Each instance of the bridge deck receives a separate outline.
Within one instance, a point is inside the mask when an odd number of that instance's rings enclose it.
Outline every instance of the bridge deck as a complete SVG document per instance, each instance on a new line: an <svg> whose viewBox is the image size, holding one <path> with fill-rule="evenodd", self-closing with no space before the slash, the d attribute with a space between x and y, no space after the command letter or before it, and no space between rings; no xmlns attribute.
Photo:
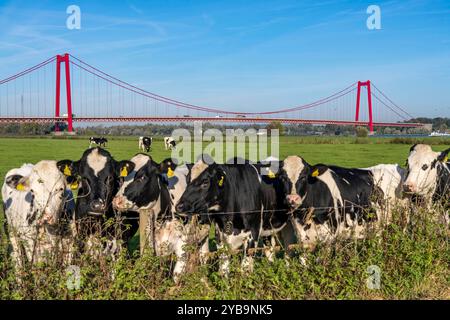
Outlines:
<svg viewBox="0 0 450 320"><path fill-rule="evenodd" d="M245 123L268 123L276 121L286 124L293 124L344 125L367 126L369 122L356 121L334 120L318 120L302 119L280 118L245 117L180 117L168 116L166 117L81 117L72 118L74 122L192 122L196 121L209 122ZM0 117L0 123L44 123L67 122L67 117ZM405 123L383 122L374 122L373 125L379 127L404 127L408 128L423 127L425 124L417 123Z"/></svg>

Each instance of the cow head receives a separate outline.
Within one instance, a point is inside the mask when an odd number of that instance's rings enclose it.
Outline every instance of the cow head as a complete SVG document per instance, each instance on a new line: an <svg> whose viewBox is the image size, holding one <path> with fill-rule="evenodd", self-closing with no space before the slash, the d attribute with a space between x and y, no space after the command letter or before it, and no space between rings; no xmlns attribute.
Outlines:
<svg viewBox="0 0 450 320"><path fill-rule="evenodd" d="M306 196L306 190L311 168L310 166L305 160L298 156L288 156L282 163L279 171L276 177L279 179L282 192L286 195L285 198L286 203L290 209L294 210L301 206Z"/></svg>
<svg viewBox="0 0 450 320"><path fill-rule="evenodd" d="M151 209L156 205L160 195L163 184L164 183L161 174L160 167L150 156L142 154L138 154L130 160L134 165L134 169L124 181L113 200L113 207L119 211L134 211Z"/></svg>
<svg viewBox="0 0 450 320"><path fill-rule="evenodd" d="M176 206L176 211L179 213L204 213L212 211L219 211L223 209L219 199L224 199L221 195L227 190L227 175L222 166L214 163L208 165L203 160L199 160L191 169L191 179L185 191Z"/></svg>
<svg viewBox="0 0 450 320"><path fill-rule="evenodd" d="M32 215L27 219L31 220L38 219L37 224L44 224L53 225L58 223L61 214L66 200L65 194L66 182L63 175L58 169L56 161L50 161L44 160L39 162L33 167L29 176L22 176L17 174L6 177L6 184L10 187L23 192L28 192L30 196L30 200L32 204Z"/></svg>
<svg viewBox="0 0 450 320"><path fill-rule="evenodd" d="M106 213L110 208L112 198L117 191L120 177L126 177L133 169L135 164L129 160L117 161L113 159L109 152L100 148L93 148L85 151L80 160L76 161L66 160L59 161L57 165L61 172L72 180L76 180L79 185L78 196L76 211L77 216L82 217L88 215L101 216Z"/></svg>
<svg viewBox="0 0 450 320"><path fill-rule="evenodd" d="M436 189L438 178L438 171L443 168L448 160L448 156L450 149L448 149L442 152L434 152L429 145L417 144L410 148L410 153L407 160L407 176L403 186L406 193L424 196L432 194Z"/></svg>

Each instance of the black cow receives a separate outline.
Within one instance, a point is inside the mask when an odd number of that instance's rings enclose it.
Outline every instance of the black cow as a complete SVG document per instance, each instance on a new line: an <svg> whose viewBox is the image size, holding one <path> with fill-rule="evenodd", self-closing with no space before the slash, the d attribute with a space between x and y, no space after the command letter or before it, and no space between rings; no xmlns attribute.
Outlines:
<svg viewBox="0 0 450 320"><path fill-rule="evenodd" d="M80 160L76 161L68 160L62 160L57 163L58 167L67 177L71 181L79 181L79 186L77 200L75 210L75 215L77 219L82 219L87 222L102 222L115 216L111 203L113 197L116 193L119 187L119 178L126 176L134 169L134 163L126 160L122 161L116 161L106 150L96 147L85 151ZM127 241L137 230L137 220L127 220L126 223L129 224L129 228L123 230L123 240ZM136 213L128 212L123 216L136 216ZM87 227L84 231L88 234L94 231Z"/></svg>
<svg viewBox="0 0 450 320"><path fill-rule="evenodd" d="M261 237L269 236L285 227L287 219L286 213L278 215L276 204L276 195L271 186L261 178L258 167L245 160L239 159L234 159L232 164L219 164L215 163L208 165L199 161L191 170L191 180L176 207L178 214L189 215L200 213L203 217L202 221L210 221L216 224L217 232L216 237L220 246L227 244L233 250L243 248L245 253L248 246L256 246ZM221 267L224 272L228 272L228 259Z"/></svg>
<svg viewBox="0 0 450 320"><path fill-rule="evenodd" d="M106 138L102 137L90 137L89 140L89 148L91 148L93 143L101 147L106 147L106 143L109 141Z"/></svg>
<svg viewBox="0 0 450 320"><path fill-rule="evenodd" d="M333 240L335 236L344 232L355 232L358 237L362 236L366 222L375 220L377 216L372 213L372 206L378 199L383 198L383 192L375 185L373 175L370 170L350 169L333 166L327 166L322 164L314 166L309 165L305 160L297 156L289 156L284 160L277 176L284 194L286 202L294 216L294 225L298 241L308 245L320 241Z"/></svg>
<svg viewBox="0 0 450 320"><path fill-rule="evenodd" d="M113 201L113 205L118 211L134 210L140 212L141 253L146 245L151 245L157 255L166 255L174 253L178 258L173 271L175 281L184 272L187 258L185 245L196 243L202 246L201 255L208 251L207 230L191 232L193 225L174 217L173 203L178 201L185 189L189 169L187 165L178 166L175 159L168 158L157 164L150 156L143 154L138 154L130 160L135 163L135 169L125 180Z"/></svg>
<svg viewBox="0 0 450 320"><path fill-rule="evenodd" d="M140 138L139 136L139 149L146 152L149 152L151 148L152 142L152 137L141 136Z"/></svg>

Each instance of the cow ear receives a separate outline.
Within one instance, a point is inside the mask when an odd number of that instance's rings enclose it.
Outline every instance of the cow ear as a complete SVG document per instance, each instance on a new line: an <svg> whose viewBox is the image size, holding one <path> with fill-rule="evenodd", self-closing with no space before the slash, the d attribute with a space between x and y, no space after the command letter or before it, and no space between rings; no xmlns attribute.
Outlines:
<svg viewBox="0 0 450 320"><path fill-rule="evenodd" d="M438 160L444 163L448 162L448 155L450 151L450 147L449 149L445 150L439 154L441 155L438 156Z"/></svg>
<svg viewBox="0 0 450 320"><path fill-rule="evenodd" d="M168 158L164 160L159 164L159 169L161 174L167 174L167 175L169 178L174 176L174 170L176 169L177 165L176 160L175 160L171 158Z"/></svg>
<svg viewBox="0 0 450 320"><path fill-rule="evenodd" d="M323 165L316 165L311 167L311 176L313 177L317 177L323 174L323 173L329 168Z"/></svg>
<svg viewBox="0 0 450 320"><path fill-rule="evenodd" d="M417 143L412 146L410 148L409 152L411 153L417 145Z"/></svg>
<svg viewBox="0 0 450 320"><path fill-rule="evenodd" d="M29 191L29 180L28 178L21 175L12 175L6 178L6 184L10 187L19 191Z"/></svg>
<svg viewBox="0 0 450 320"><path fill-rule="evenodd" d="M75 176L78 174L78 162L74 162L71 160L62 160L57 162L57 166L58 168L66 177Z"/></svg>
<svg viewBox="0 0 450 320"><path fill-rule="evenodd" d="M218 168L216 172L217 182L217 183L219 187L223 187L226 179L226 175L224 171L222 169Z"/></svg>
<svg viewBox="0 0 450 320"><path fill-rule="evenodd" d="M134 169L135 165L133 162L127 160L123 160L119 162L116 162L116 166L115 170L116 176L121 177L125 177L129 175Z"/></svg>

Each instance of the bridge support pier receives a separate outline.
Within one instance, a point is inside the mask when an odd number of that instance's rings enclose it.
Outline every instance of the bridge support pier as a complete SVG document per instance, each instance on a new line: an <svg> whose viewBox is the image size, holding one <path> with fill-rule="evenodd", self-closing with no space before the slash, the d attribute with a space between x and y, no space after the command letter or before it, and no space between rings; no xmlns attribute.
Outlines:
<svg viewBox="0 0 450 320"><path fill-rule="evenodd" d="M71 96L70 73L69 54L65 53L64 55L56 55L56 86L55 109L55 117L60 117L60 92L61 86L60 87L61 76L61 68L60 64L64 61L65 67L66 90L67 106L67 113L68 133L73 131L72 109ZM59 131L58 123L55 123L55 131Z"/></svg>
<svg viewBox="0 0 450 320"><path fill-rule="evenodd" d="M355 121L358 122L359 120L360 107L361 87L366 87L367 89L368 107L369 119L368 123L370 135L374 133L373 122L372 102L371 95L371 84L369 79L368 81L364 82L358 81L357 88L356 108L355 117Z"/></svg>

